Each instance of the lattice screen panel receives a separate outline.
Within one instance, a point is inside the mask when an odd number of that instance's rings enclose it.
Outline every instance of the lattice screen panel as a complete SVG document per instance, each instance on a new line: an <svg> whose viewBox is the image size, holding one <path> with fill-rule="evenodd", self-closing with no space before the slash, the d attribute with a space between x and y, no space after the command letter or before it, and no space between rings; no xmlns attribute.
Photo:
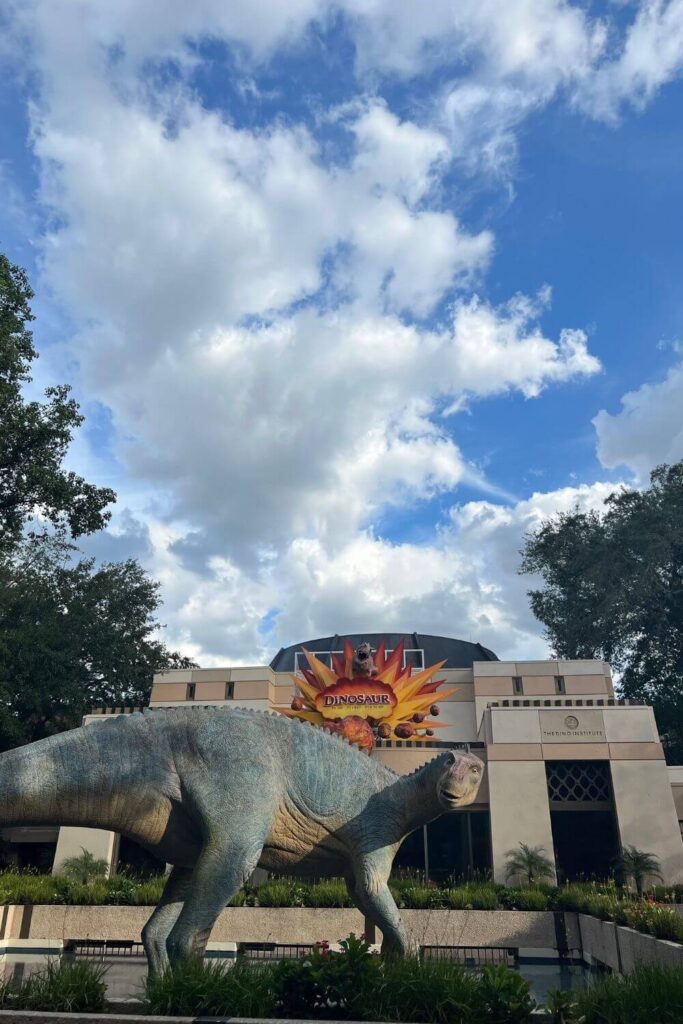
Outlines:
<svg viewBox="0 0 683 1024"><path fill-rule="evenodd" d="M546 762L546 769L549 800L555 802L609 802L611 797L609 771L608 763L603 761L561 761L557 762Z"/></svg>

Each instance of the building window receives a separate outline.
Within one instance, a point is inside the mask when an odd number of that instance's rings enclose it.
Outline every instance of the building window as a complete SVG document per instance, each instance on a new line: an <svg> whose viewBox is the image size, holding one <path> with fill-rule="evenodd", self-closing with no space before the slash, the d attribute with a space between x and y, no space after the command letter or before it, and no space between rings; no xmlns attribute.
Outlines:
<svg viewBox="0 0 683 1024"><path fill-rule="evenodd" d="M186 700L191 701L195 699L196 689L196 684L190 682L187 686L186 696Z"/></svg>
<svg viewBox="0 0 683 1024"><path fill-rule="evenodd" d="M234 682L226 682L225 687L225 697L224 699L228 700L232 700L234 697Z"/></svg>
<svg viewBox="0 0 683 1024"><path fill-rule="evenodd" d="M516 695L523 695L523 682L522 677L516 676L513 679L513 693Z"/></svg>
<svg viewBox="0 0 683 1024"><path fill-rule="evenodd" d="M611 801L611 791L608 761L594 761L545 761L549 801L553 804L582 803L607 804Z"/></svg>
<svg viewBox="0 0 683 1024"><path fill-rule="evenodd" d="M564 676L555 676L555 692L558 694L564 694L566 693Z"/></svg>

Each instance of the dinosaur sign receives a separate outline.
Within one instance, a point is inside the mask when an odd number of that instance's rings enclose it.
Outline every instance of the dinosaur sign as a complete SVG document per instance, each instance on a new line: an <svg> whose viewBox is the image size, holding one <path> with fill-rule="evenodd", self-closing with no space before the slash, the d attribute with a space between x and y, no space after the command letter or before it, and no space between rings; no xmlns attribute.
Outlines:
<svg viewBox="0 0 683 1024"><path fill-rule="evenodd" d="M330 731L339 732L352 742L369 751L374 747L375 738L415 741L433 737L434 730L447 724L433 721L439 714L439 706L434 703L436 692L444 681L433 678L446 662L441 662L413 674L413 666L404 663L404 645L402 640L393 651L387 652L384 640L374 653L368 643L361 644L355 651L349 641L345 641L343 651L331 654L331 668L304 647L308 668L301 668L302 677L292 675L297 691L289 709L283 713L321 726ZM455 690L441 692L442 697L450 696Z"/></svg>

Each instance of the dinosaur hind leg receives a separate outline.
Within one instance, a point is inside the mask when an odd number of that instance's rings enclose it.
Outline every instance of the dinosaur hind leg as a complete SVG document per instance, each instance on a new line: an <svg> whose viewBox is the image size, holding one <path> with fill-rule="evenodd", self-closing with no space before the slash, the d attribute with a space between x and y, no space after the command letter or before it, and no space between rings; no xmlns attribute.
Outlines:
<svg viewBox="0 0 683 1024"><path fill-rule="evenodd" d="M175 967L180 963L192 957L202 958L212 928L218 915L251 874L258 862L265 839L249 843L237 841L230 842L221 837L220 841L209 841L202 852L187 887L182 908L167 938L166 947L171 967Z"/></svg>
<svg viewBox="0 0 683 1024"><path fill-rule="evenodd" d="M142 930L142 939L148 962L149 973L153 975L161 974L170 966L166 946L166 940L180 913L192 872L186 867L173 867L158 905Z"/></svg>

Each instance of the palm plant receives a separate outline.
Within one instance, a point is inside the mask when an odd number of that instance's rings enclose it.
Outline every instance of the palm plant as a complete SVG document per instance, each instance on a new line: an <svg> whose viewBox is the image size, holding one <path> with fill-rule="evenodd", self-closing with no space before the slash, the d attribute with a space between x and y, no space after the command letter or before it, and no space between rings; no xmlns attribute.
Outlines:
<svg viewBox="0 0 683 1024"><path fill-rule="evenodd" d="M631 846L626 845L615 860L615 870L618 877L625 880L631 878L636 888L637 895L642 897L645 880L649 875L663 880L660 863L656 856Z"/></svg>
<svg viewBox="0 0 683 1024"><path fill-rule="evenodd" d="M98 878L106 877L109 869L109 865L107 860L95 857L91 852L82 847L81 855L66 859L63 863L61 873L67 877L82 884L88 884Z"/></svg>
<svg viewBox="0 0 683 1024"><path fill-rule="evenodd" d="M552 878L555 872L554 864L544 853L544 846L531 847L520 841L519 848L507 851L506 874L506 881L512 876L521 876L525 877L529 885L543 878Z"/></svg>

